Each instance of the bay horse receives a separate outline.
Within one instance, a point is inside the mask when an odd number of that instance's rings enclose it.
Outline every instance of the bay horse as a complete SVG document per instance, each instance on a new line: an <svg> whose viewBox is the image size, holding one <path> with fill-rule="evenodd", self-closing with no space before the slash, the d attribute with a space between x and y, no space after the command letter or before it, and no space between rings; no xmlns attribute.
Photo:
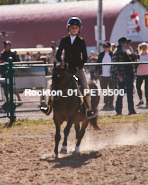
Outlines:
<svg viewBox="0 0 148 185"><path fill-rule="evenodd" d="M67 96L67 90L69 89L73 89L71 90L77 89L74 77L68 71L68 67L66 63L64 63L57 65L55 61L54 63L52 79L52 90L56 90L54 91L61 90L62 92L62 96L54 96L53 99L52 103L53 113L53 119L56 127L55 142L55 147L54 152L57 157L58 153L58 148L59 142L61 138L60 133L60 128L63 122L67 120L67 124L64 130L64 138L63 145L61 149L61 153L67 153L67 138L68 136L73 123L74 123L75 127L76 135L76 145L74 151L75 153L79 153L79 149L80 143L84 135L85 131L86 128L89 122L90 122L95 129L99 129L97 125L97 117L92 118L87 120L85 107L84 102L80 107L80 99L77 94L77 96L73 94L72 96ZM96 95L98 96L92 96L91 101L92 105L92 109L97 115L97 107L99 103L100 96ZM90 89L98 89L96 85L91 81L88 82L89 88ZM81 130L80 128L80 122L82 122Z"/></svg>

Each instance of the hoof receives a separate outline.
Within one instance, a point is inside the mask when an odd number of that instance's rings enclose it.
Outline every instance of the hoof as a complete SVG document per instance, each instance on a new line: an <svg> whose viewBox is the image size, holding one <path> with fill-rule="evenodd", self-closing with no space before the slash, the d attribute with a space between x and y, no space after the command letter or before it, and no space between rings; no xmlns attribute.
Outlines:
<svg viewBox="0 0 148 185"><path fill-rule="evenodd" d="M54 151L51 156L52 158L57 159L58 159L58 155L57 153L56 155Z"/></svg>
<svg viewBox="0 0 148 185"><path fill-rule="evenodd" d="M73 151L73 154L79 154L80 152L79 151L79 147L77 145Z"/></svg>
<svg viewBox="0 0 148 185"><path fill-rule="evenodd" d="M63 154L67 154L67 147L66 146L62 146L60 153Z"/></svg>

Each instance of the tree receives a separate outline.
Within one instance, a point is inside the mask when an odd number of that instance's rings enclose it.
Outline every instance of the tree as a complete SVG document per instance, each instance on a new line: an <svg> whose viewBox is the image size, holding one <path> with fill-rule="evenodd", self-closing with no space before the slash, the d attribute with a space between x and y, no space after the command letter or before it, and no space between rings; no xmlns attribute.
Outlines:
<svg viewBox="0 0 148 185"><path fill-rule="evenodd" d="M144 5L147 10L148 10L148 0L138 0L140 3Z"/></svg>
<svg viewBox="0 0 148 185"><path fill-rule="evenodd" d="M40 3L40 1L38 0L21 0L21 3L26 4L26 3L29 4L36 3Z"/></svg>
<svg viewBox="0 0 148 185"><path fill-rule="evenodd" d="M0 0L0 5L4 5L13 4L20 4L21 0Z"/></svg>
<svg viewBox="0 0 148 185"><path fill-rule="evenodd" d="M18 4L32 3L40 3L40 1L38 0L0 0L0 5L5 5Z"/></svg>

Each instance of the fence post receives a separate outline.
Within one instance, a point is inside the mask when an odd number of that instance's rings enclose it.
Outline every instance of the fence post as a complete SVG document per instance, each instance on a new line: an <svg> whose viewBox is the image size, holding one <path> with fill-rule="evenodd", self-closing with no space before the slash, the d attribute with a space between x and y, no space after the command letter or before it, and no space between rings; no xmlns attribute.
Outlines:
<svg viewBox="0 0 148 185"><path fill-rule="evenodd" d="M8 103L9 105L8 100L8 88L7 84L8 86L7 81L8 76L7 69L7 65L6 64L4 65L5 71L4 75L5 73L5 89L6 103L6 108L7 112L6 110L7 113L7 117L9 117L9 110L8 106L9 108Z"/></svg>
<svg viewBox="0 0 148 185"><path fill-rule="evenodd" d="M12 126L13 122L14 122L16 117L14 115L14 109L13 94L13 71L12 67L13 65L13 61L12 57L9 57L8 61L9 63L9 85L10 99L10 115L9 119L10 117L10 122L9 126Z"/></svg>

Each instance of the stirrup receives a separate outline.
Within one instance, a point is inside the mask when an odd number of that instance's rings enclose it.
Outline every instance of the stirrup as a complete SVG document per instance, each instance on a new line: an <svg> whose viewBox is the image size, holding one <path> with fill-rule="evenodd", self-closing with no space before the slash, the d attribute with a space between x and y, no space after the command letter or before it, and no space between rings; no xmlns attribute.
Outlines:
<svg viewBox="0 0 148 185"><path fill-rule="evenodd" d="M86 110L86 115L87 119L89 119L93 118L97 116L96 113L95 113L91 110Z"/></svg>

